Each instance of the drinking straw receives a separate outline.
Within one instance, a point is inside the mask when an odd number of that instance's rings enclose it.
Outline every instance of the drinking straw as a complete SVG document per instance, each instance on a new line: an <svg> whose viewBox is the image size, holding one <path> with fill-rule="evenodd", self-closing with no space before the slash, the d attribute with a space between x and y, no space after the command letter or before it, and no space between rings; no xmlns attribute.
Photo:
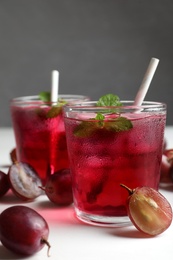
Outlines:
<svg viewBox="0 0 173 260"><path fill-rule="evenodd" d="M57 103L58 98L59 84L59 72L57 70L53 70L52 73L52 77L51 92L51 102L56 103Z"/></svg>
<svg viewBox="0 0 173 260"><path fill-rule="evenodd" d="M140 87L135 98L134 105L139 106L141 105L145 97L151 82L157 67L159 62L159 60L155 58L153 58L151 59L145 74Z"/></svg>

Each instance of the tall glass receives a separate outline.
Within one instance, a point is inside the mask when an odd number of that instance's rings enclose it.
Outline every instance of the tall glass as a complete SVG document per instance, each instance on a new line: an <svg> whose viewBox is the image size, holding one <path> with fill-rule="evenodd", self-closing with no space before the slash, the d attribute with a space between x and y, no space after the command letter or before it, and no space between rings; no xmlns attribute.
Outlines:
<svg viewBox="0 0 173 260"><path fill-rule="evenodd" d="M145 102L140 106L134 106L132 101L122 101L123 106L117 107L97 107L95 102L85 102L71 106L64 106L64 118L69 156L73 182L73 190L75 211L78 218L85 222L98 225L105 225L120 226L129 224L126 208L127 191L119 185L123 184L133 189L139 186L148 186L157 190L159 185L161 160L165 125L166 119L166 105L161 103L153 102Z"/></svg>
<svg viewBox="0 0 173 260"><path fill-rule="evenodd" d="M28 96L24 97L20 97L12 99L10 104L13 127L15 136L16 144L17 157L18 161L24 162L30 164L36 171L42 180L43 184L45 184L47 177L51 174L63 168L69 168L69 163L66 144L66 140L63 117L62 114L62 106L57 106L49 102L45 102L40 100L38 96ZM60 104L64 105L64 101L68 103L72 103L72 102L89 100L88 96L76 95L59 95Z"/></svg>

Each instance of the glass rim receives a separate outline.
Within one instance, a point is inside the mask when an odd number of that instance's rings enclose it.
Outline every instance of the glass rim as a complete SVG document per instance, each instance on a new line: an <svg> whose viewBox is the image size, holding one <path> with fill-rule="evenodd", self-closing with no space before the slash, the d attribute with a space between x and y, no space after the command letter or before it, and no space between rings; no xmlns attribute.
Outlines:
<svg viewBox="0 0 173 260"><path fill-rule="evenodd" d="M75 111L76 110L89 110L94 109L92 110L106 109L114 108L125 109L130 109L134 110L139 109L159 109L166 110L167 106L166 103L162 102L150 101L143 101L141 105L133 105L134 101L130 100L120 100L120 101L122 104L122 106L96 106L96 103L99 101L83 101L79 103L71 104L66 104L63 109L66 111L67 110Z"/></svg>
<svg viewBox="0 0 173 260"><path fill-rule="evenodd" d="M45 101L41 100L39 97L39 95L33 95L29 96L24 96L16 97L11 99L10 102L11 105L16 104L50 104L55 103L57 102ZM74 101L78 102L80 99L82 103L83 102L86 101L90 99L89 96L85 95L71 94L59 94L58 97L60 97L62 99L69 101Z"/></svg>

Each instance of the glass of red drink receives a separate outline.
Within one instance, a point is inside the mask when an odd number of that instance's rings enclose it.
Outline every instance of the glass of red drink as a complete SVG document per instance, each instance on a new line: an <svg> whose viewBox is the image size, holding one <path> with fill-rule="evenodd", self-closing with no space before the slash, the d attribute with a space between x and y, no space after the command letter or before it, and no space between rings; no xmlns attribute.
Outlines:
<svg viewBox="0 0 173 260"><path fill-rule="evenodd" d="M32 96L20 97L12 99L10 104L12 120L16 143L17 160L23 162L27 163L34 168L42 180L43 184L45 184L47 177L51 174L63 168L69 168L69 163L66 144L66 140L64 124L62 113L62 106L66 103L72 103L72 102L89 100L89 98L85 96L79 95L59 95L59 101L58 105L53 104L50 102L45 102L40 100L39 96Z"/></svg>
<svg viewBox="0 0 173 260"><path fill-rule="evenodd" d="M68 151L72 176L73 184L74 205L76 214L79 219L90 224L100 225L119 226L130 224L129 218L127 216L126 203L128 192L119 185L123 184L133 189L139 186L148 186L158 190L160 175L160 169L166 117L166 105L161 103L153 102L143 102L141 106L134 106L132 101L121 101L123 106L110 107L102 106L104 107L97 106L95 101L91 102L84 102L70 106L64 106L64 118L66 133Z"/></svg>

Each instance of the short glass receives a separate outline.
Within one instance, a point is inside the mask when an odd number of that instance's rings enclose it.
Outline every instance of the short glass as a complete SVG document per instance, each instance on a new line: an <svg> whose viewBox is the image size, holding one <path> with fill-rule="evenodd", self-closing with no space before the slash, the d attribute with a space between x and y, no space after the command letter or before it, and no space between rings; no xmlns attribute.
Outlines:
<svg viewBox="0 0 173 260"><path fill-rule="evenodd" d="M118 226L129 225L131 220L127 217L126 204L128 194L127 190L120 186L121 183L133 189L139 186L148 186L158 190L160 175L160 169L166 118L166 105L162 103L152 102L143 102L141 106L134 106L132 101L122 101L123 106L117 107L97 107L95 101L92 102L84 102L80 104L76 104L72 106L68 105L63 107L67 142L73 185L74 205L76 214L79 219L90 224L109 226Z"/></svg>
<svg viewBox="0 0 173 260"><path fill-rule="evenodd" d="M27 163L33 167L36 170L42 181L44 185L46 181L48 176L53 173L63 168L69 168L69 163L66 144L66 140L63 117L62 114L62 107L60 108L55 106L55 103L41 101L38 96L27 96L23 97L19 97L12 99L10 103L11 113L12 120L16 143L17 160L23 162ZM62 103L62 105L65 100L68 103L72 103L72 102L89 100L88 96L78 95L59 95L59 99Z"/></svg>

